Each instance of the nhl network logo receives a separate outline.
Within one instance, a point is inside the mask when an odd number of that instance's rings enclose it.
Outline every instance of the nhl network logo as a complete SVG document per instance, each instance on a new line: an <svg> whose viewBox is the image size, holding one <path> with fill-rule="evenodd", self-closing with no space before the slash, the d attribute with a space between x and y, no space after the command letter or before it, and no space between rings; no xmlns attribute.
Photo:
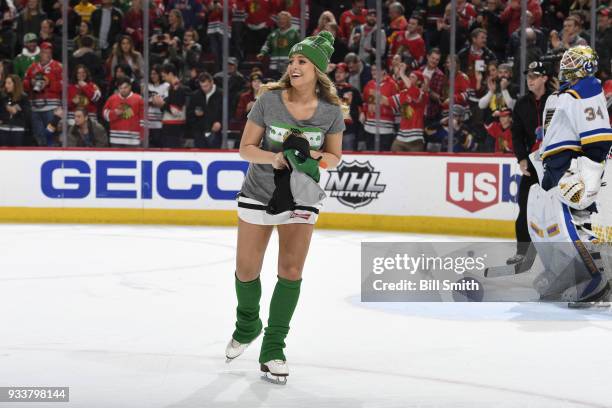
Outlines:
<svg viewBox="0 0 612 408"><path fill-rule="evenodd" d="M377 184L380 172L375 171L370 162L359 162L355 160L349 163L342 161L340 165L334 170L329 170L329 178L325 186L325 190L329 191L331 197L336 197L341 203L354 209L367 205L377 198L386 188L386 184Z"/></svg>

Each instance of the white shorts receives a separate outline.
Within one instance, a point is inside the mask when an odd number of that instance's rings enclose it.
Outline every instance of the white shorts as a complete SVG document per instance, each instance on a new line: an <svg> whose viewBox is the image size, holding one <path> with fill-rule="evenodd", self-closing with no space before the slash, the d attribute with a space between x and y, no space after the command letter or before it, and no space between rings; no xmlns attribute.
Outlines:
<svg viewBox="0 0 612 408"><path fill-rule="evenodd" d="M251 224L262 225L303 224L315 224L319 213L320 207L297 207L292 211L286 211L279 214L273 215L266 212L267 205L253 199L239 195L237 199L238 203L238 215L240 219Z"/></svg>

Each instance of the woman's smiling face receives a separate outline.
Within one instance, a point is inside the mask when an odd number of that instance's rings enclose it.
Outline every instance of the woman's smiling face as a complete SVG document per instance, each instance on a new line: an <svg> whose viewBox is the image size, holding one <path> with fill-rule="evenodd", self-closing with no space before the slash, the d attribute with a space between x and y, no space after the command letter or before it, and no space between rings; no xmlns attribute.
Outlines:
<svg viewBox="0 0 612 408"><path fill-rule="evenodd" d="M317 82L316 81L315 65L307 58L301 54L295 54L290 57L287 69L292 86L304 86L304 85Z"/></svg>

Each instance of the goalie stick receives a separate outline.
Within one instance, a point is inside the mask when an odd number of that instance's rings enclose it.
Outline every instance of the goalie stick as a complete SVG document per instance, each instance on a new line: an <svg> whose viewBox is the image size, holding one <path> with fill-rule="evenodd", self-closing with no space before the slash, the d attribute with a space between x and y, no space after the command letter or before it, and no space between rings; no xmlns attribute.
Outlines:
<svg viewBox="0 0 612 408"><path fill-rule="evenodd" d="M526 272L530 270L534 263L537 255L537 251L533 243L530 243L526 254L522 261L510 265L506 265L496 266L485 268L484 273L484 277L491 278L514 275Z"/></svg>

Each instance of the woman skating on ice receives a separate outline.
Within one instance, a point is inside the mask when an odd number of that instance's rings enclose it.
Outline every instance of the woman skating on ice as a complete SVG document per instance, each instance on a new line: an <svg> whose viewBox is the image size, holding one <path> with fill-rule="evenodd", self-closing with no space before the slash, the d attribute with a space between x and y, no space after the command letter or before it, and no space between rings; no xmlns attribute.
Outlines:
<svg viewBox="0 0 612 408"><path fill-rule="evenodd" d="M228 362L241 355L247 347L262 331L263 325L259 315L261 291L260 274L264 256L273 228L277 226L279 238L278 279L271 300L268 320L259 357L260 366L267 378L279 383L285 383L288 370L284 349L291 319L299 298L302 273L314 227L324 195L319 186L319 166L333 168L341 161L342 132L345 128L343 114L344 109L333 84L325 73L333 50L333 36L324 30L316 36L306 38L291 49L289 65L279 82L262 85L262 91L248 116L240 146L240 156L250 164L238 201L238 230L235 287L238 301L236 327L225 353Z"/></svg>

